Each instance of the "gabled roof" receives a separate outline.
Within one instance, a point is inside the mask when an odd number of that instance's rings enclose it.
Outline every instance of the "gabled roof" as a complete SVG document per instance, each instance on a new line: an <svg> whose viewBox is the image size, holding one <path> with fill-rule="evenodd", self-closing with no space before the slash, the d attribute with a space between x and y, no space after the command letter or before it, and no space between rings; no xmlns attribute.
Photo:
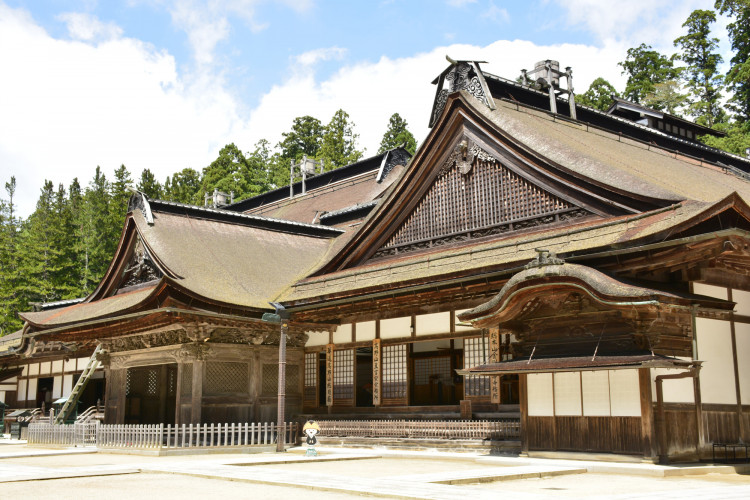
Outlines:
<svg viewBox="0 0 750 500"><path fill-rule="evenodd" d="M750 200L750 184L723 167L668 151L661 148L562 117L505 100L496 101L497 108L493 111L465 92L452 94L441 117L415 156L409 168L353 237L315 274L320 275L361 265L396 232L435 177L441 164L465 133L480 138L504 165L516 164L519 171L541 188L561 195L605 218L629 213L646 212L687 200L714 202L736 191L742 197ZM517 236L509 233L502 237L512 240Z"/></svg>
<svg viewBox="0 0 750 500"><path fill-rule="evenodd" d="M307 178L305 182L306 190L302 193L302 181L294 184L294 197L290 197L290 187L285 186L223 208L227 210L314 224L334 225L343 220L351 220L340 217L326 221L321 217L330 212L344 212L361 217L369 212L363 209L366 203L369 209L401 172L401 167L407 163L411 155L405 150L399 147L349 165Z"/></svg>
<svg viewBox="0 0 750 500"><path fill-rule="evenodd" d="M154 200L145 202L141 199L130 204L135 208L128 215L118 249L107 272L97 289L81 303L61 308L20 314L22 318L39 330L130 313L160 306L169 297L179 296L178 301L200 308L222 310L269 310L268 302L274 300L291 284L311 271L343 231L337 229ZM123 281L138 245L143 248L148 261L157 268L160 278L134 287L123 289Z"/></svg>

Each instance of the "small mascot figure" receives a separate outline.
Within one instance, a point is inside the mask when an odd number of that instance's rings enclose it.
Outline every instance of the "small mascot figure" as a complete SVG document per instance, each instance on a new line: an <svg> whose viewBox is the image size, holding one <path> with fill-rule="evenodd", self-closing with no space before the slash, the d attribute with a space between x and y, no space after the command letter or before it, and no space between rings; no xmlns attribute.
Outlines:
<svg viewBox="0 0 750 500"><path fill-rule="evenodd" d="M315 448L317 441L316 435L320 432L320 427L318 423L312 420L308 420L304 425L302 430L306 437L306 443L308 446L305 456L317 456L317 452Z"/></svg>

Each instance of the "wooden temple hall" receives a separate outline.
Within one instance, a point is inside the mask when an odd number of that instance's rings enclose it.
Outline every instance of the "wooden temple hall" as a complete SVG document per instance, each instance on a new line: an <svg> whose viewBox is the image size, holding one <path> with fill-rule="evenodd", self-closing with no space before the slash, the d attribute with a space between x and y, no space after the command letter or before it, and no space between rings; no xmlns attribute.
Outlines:
<svg viewBox="0 0 750 500"><path fill-rule="evenodd" d="M560 71L556 61L543 61L517 81L485 73L476 61L452 61L436 79L429 131L413 157L400 147L333 171L308 174L299 182L235 204L197 207L133 196L117 252L98 289L85 299L45 305L23 314L24 330L0 339L0 398L12 408L36 408L70 392L95 348L99 363L85 405L100 398L106 423L187 423L273 421L278 407L280 325L262 319L279 302L290 315L287 344L285 399L287 415L303 420L362 422L367 421L431 420L435 426L461 419L517 422L516 449L525 453L567 451L622 454L653 460L684 460L711 457L711 444L750 441L750 160L704 146L696 138L717 131L620 99L606 113L576 104L568 70Z"/></svg>

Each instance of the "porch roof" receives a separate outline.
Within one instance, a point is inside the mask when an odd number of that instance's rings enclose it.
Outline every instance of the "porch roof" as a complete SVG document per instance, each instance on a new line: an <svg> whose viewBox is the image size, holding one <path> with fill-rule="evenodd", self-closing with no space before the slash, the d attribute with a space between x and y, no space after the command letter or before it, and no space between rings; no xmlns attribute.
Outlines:
<svg viewBox="0 0 750 500"><path fill-rule="evenodd" d="M690 368L701 364L701 361L688 360L649 353L634 353L636 354L589 356L559 357L520 359L486 364L466 369L456 370L459 375L500 375L505 374L562 372L629 369L640 368Z"/></svg>

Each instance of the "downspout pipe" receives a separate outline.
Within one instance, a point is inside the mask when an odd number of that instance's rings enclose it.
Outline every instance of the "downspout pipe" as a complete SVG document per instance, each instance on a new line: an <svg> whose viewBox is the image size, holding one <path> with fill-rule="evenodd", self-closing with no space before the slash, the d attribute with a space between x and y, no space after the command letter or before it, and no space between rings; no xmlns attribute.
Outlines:
<svg viewBox="0 0 750 500"><path fill-rule="evenodd" d="M669 463L668 453L667 436L666 422L663 398L663 380L690 378L698 379L701 366L697 364L686 371L681 373L659 375L655 377L657 404L656 424L657 428L659 449L658 451L659 463L665 465ZM702 425L700 421L697 425ZM697 402L694 404L701 404Z"/></svg>

